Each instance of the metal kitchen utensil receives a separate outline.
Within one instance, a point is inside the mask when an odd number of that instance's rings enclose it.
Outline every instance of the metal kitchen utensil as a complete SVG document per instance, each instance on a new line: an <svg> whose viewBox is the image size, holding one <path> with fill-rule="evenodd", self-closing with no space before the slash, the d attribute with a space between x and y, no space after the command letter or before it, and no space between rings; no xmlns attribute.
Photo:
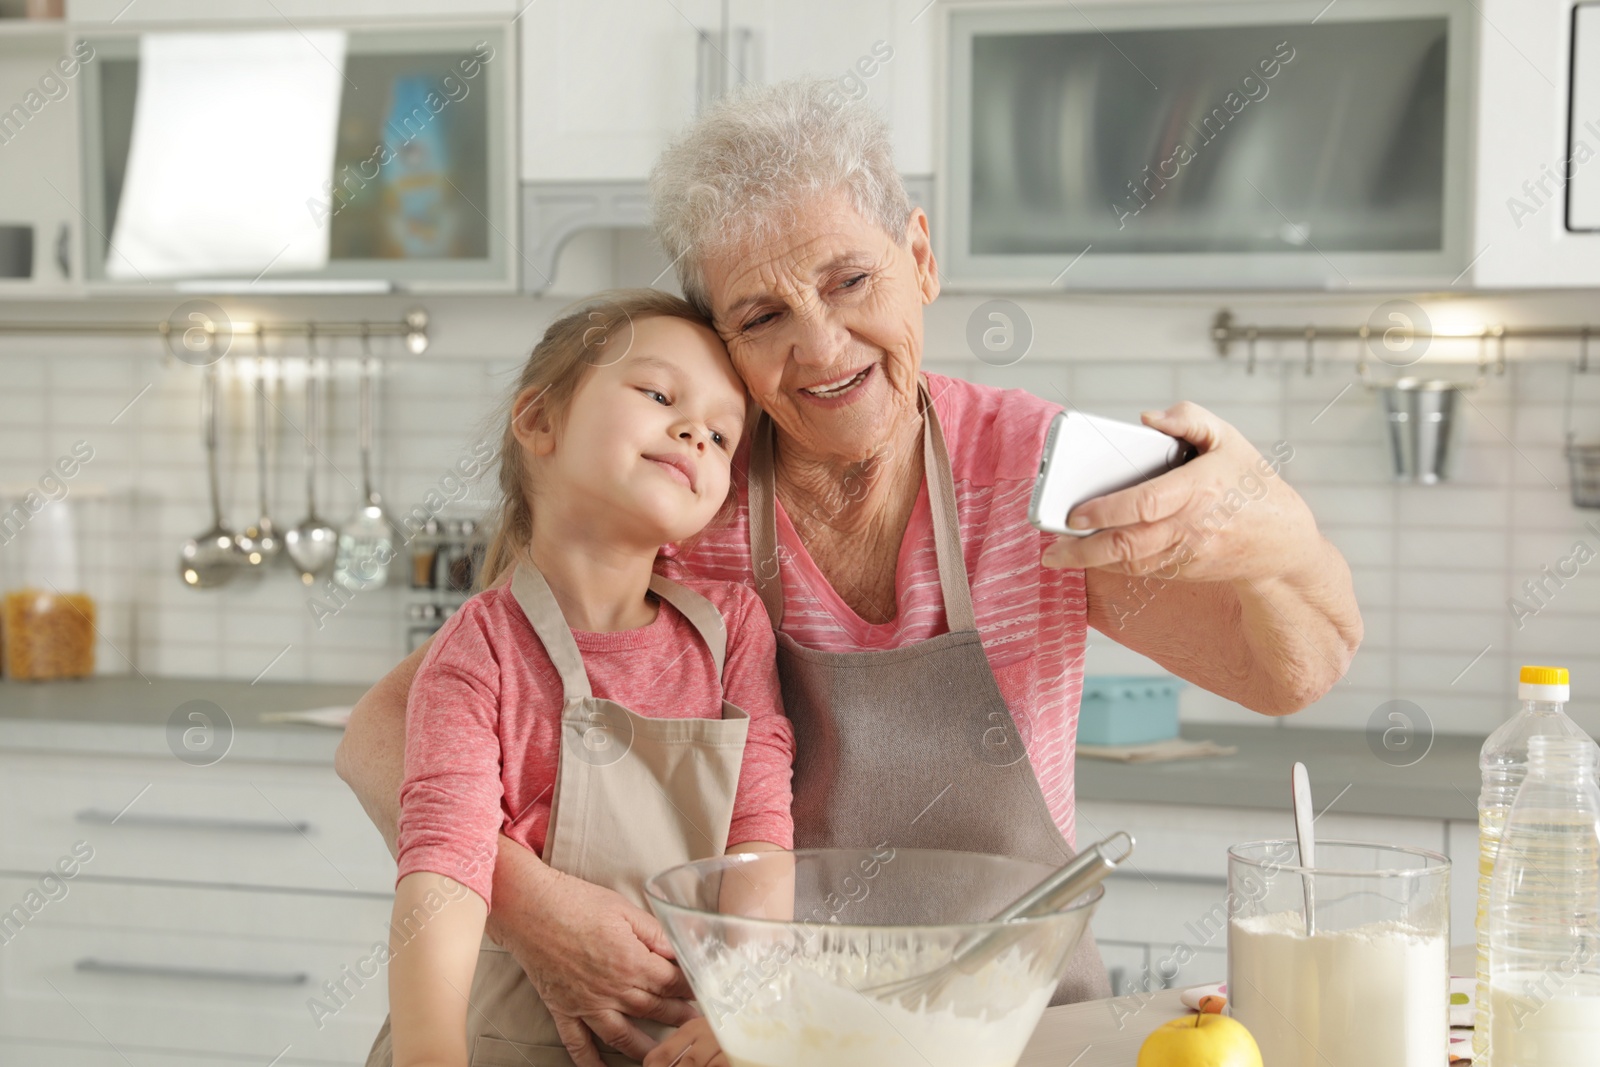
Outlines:
<svg viewBox="0 0 1600 1067"><path fill-rule="evenodd" d="M1395 479L1433 485L1447 480L1452 456L1452 434L1457 399L1464 388L1459 382L1405 377L1382 386L1380 391L1387 418Z"/></svg>
<svg viewBox="0 0 1600 1067"><path fill-rule="evenodd" d="M285 547L290 557L299 569L304 583L310 585L331 566L336 555L338 532L319 516L316 507L316 468L320 452L318 444L320 429L319 378L314 358L308 362L306 385L306 427L303 435L306 443L305 455L308 513L300 523L285 534ZM308 335L308 342L314 347L314 337Z"/></svg>
<svg viewBox="0 0 1600 1067"><path fill-rule="evenodd" d="M394 531L382 508L380 495L373 489L371 474L373 369L368 336L363 333L363 344L367 357L363 363L360 387L359 431L364 503L354 516L345 522L338 536L338 545L334 568L334 580L347 589L361 591L379 588L386 583L388 566L394 557Z"/></svg>
<svg viewBox="0 0 1600 1067"><path fill-rule="evenodd" d="M244 557L239 551L232 531L223 520L220 504L217 461L218 418L217 414L218 372L214 364L205 369L202 390L202 419L212 517L212 524L206 531L186 542L181 549L179 574L189 587L202 589L219 587L232 580L243 563Z"/></svg>
<svg viewBox="0 0 1600 1067"><path fill-rule="evenodd" d="M283 541L268 513L268 449L265 345L263 331L257 327L257 373L254 383L255 403L254 410L259 519L241 530L235 537L236 544L243 557L243 573L258 576L277 561L283 548Z"/></svg>
<svg viewBox="0 0 1600 1067"><path fill-rule="evenodd" d="M1293 809L1298 847L1298 865L1308 871L1315 866L1314 810L1308 771L1303 763L1295 762L1292 767L1291 780ZM1315 934L1314 913L1314 881L1311 873L1302 873L1305 902L1305 918L1306 934L1308 938Z"/></svg>
<svg viewBox="0 0 1600 1067"><path fill-rule="evenodd" d="M1135 842L1130 834L1119 831L1083 851L987 921L991 923L1004 923L1019 919L1039 917L1061 909L1094 888L1132 854ZM905 979L861 989L862 993L886 999L894 999L912 1005L939 997L950 981L959 975L975 971L1004 951L1016 940L1004 929L974 934L957 945L948 961L931 971Z"/></svg>

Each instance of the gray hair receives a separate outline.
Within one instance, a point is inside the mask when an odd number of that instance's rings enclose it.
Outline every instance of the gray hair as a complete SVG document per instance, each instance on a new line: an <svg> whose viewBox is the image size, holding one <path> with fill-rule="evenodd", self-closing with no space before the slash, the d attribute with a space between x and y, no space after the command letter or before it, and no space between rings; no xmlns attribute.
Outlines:
<svg viewBox="0 0 1600 1067"><path fill-rule="evenodd" d="M900 243L913 209L894 164L890 131L884 119L861 99L853 99L838 80L800 79L762 86L746 86L724 97L695 120L664 150L651 173L649 187L654 228L663 250L674 263L684 296L709 318L711 312L704 276L705 259L739 241L771 239L805 200L843 190L857 211Z"/></svg>

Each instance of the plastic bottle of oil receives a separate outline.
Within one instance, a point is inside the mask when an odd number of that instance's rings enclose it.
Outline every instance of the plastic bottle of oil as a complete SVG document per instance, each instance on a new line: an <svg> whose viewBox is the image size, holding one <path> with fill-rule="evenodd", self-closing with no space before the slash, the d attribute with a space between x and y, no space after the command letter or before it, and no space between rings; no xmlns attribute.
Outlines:
<svg viewBox="0 0 1600 1067"><path fill-rule="evenodd" d="M1482 785L1479 801L1480 852L1476 925L1477 953L1473 1059L1474 1067L1488 1067L1492 1065L1489 914L1492 874L1506 820L1529 767L1529 738L1536 736L1575 738L1594 744L1587 734L1563 712L1569 697L1569 676L1566 667L1524 666L1520 669L1518 691L1520 708L1514 716L1490 735L1479 754Z"/></svg>
<svg viewBox="0 0 1600 1067"><path fill-rule="evenodd" d="M1600 1049L1600 787L1595 780L1598 755L1588 740L1533 735L1529 740L1530 767L1505 825L1494 872L1489 916L1491 968L1491 1051L1497 1067L1565 1067L1594 1061Z"/></svg>

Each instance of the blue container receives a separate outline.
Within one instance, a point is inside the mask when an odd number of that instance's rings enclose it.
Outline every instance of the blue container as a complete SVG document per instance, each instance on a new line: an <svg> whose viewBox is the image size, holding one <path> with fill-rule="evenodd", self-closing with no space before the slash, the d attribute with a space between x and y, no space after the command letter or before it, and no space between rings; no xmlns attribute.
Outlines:
<svg viewBox="0 0 1600 1067"><path fill-rule="evenodd" d="M1077 740L1078 744L1107 746L1146 744L1179 737L1178 693L1184 682L1170 675L1136 676L1086 676L1083 684Z"/></svg>

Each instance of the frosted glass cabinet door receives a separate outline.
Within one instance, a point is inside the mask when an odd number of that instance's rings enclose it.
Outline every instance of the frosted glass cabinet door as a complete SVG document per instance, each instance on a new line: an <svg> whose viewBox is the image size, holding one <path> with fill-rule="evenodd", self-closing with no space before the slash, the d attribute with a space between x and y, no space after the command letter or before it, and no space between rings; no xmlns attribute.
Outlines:
<svg viewBox="0 0 1600 1067"><path fill-rule="evenodd" d="M952 16L950 210L959 276L1015 278L1018 269L1047 283L1087 247L1092 252L1063 279L1066 283L1349 284L1378 275L1441 271L1461 243L1461 129L1466 31L1454 5L1400 2L1382 5L1339 4L1313 24L1282 5L1216 5L1095 7L1092 21L1077 4L1014 15L973 11Z"/></svg>

